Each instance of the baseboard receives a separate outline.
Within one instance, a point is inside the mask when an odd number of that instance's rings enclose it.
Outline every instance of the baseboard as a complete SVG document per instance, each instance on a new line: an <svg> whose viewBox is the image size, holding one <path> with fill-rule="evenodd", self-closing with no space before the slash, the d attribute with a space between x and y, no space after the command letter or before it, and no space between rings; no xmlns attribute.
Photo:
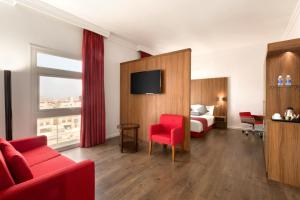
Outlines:
<svg viewBox="0 0 300 200"><path fill-rule="evenodd" d="M118 132L114 132L116 133L111 133L105 137L107 138L105 139L110 139L118 136L121 134Z"/></svg>
<svg viewBox="0 0 300 200"><path fill-rule="evenodd" d="M242 127L240 126L228 126L228 130L229 129L242 130Z"/></svg>

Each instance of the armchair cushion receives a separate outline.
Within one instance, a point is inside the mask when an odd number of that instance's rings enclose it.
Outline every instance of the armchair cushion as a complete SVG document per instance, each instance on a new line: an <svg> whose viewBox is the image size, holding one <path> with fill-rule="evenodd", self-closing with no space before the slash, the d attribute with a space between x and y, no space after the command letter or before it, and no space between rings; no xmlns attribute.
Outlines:
<svg viewBox="0 0 300 200"><path fill-rule="evenodd" d="M2 147L2 152L4 156L6 162L8 166L9 170L12 175L13 179L14 179L15 183L20 183L29 180L33 178L33 176L30 169L28 164L23 155L19 152L11 145L5 145L3 149Z"/></svg>
<svg viewBox="0 0 300 200"><path fill-rule="evenodd" d="M158 134L153 134L152 136L152 140L162 144L171 144L171 137L170 133L166 132L161 132Z"/></svg>
<svg viewBox="0 0 300 200"><path fill-rule="evenodd" d="M25 158L27 160L28 164L30 167L48 160L52 158L54 158L60 156L60 153L59 153L51 148L47 146L42 146L37 148L36 148L29 151L22 152L22 154Z"/></svg>
<svg viewBox="0 0 300 200"><path fill-rule="evenodd" d="M2 153L0 150L0 175L1 179L0 184L0 190L3 190L1 189L7 188L14 185L15 184L12 177L6 164Z"/></svg>

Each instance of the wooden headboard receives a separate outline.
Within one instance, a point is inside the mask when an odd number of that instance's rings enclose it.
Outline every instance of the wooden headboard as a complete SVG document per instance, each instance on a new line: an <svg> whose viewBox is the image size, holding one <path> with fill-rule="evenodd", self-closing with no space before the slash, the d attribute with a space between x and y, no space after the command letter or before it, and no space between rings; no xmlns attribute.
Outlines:
<svg viewBox="0 0 300 200"><path fill-rule="evenodd" d="M227 94L227 85L228 79L227 77L224 77L220 78L213 78L201 79L191 80L191 104L213 105L215 105L214 114L214 116L227 116L227 103L228 99Z"/></svg>

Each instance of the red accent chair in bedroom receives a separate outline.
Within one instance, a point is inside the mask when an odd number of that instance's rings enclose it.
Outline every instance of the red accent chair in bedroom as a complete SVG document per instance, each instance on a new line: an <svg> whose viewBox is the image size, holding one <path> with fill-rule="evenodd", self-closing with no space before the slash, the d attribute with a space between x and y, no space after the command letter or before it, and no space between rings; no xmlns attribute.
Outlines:
<svg viewBox="0 0 300 200"><path fill-rule="evenodd" d="M184 139L184 117L179 115L167 114L163 114L160 116L160 120L159 124L156 124L150 125L149 132L149 155L151 155L152 149L152 142L154 142L162 144L171 145L172 147L172 160L174 163L175 159L175 146L180 143L183 149Z"/></svg>
<svg viewBox="0 0 300 200"><path fill-rule="evenodd" d="M256 134L258 134L261 138L263 135L263 124L264 116L258 115L252 115L251 112L241 112L239 113L240 119L242 124L246 124L251 125L251 129L242 129L242 133L245 133L248 137L248 133L250 132Z"/></svg>
<svg viewBox="0 0 300 200"><path fill-rule="evenodd" d="M89 160L82 161L77 163L47 146L47 136L39 136L30 138L15 140L9 142L1 138L0 139L0 200L32 200L36 199L47 200L95 200L95 181L94 162Z"/></svg>

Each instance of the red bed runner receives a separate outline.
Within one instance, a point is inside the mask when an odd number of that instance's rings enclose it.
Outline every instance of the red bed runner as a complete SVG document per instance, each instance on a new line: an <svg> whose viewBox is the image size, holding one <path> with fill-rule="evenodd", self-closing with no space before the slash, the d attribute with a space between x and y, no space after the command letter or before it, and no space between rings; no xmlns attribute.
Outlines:
<svg viewBox="0 0 300 200"><path fill-rule="evenodd" d="M201 132L195 132L191 131L191 136L194 137L201 137L211 129L211 127L208 127L208 123L206 118L195 118L191 117L192 120L195 120L201 122L203 127L203 131Z"/></svg>

